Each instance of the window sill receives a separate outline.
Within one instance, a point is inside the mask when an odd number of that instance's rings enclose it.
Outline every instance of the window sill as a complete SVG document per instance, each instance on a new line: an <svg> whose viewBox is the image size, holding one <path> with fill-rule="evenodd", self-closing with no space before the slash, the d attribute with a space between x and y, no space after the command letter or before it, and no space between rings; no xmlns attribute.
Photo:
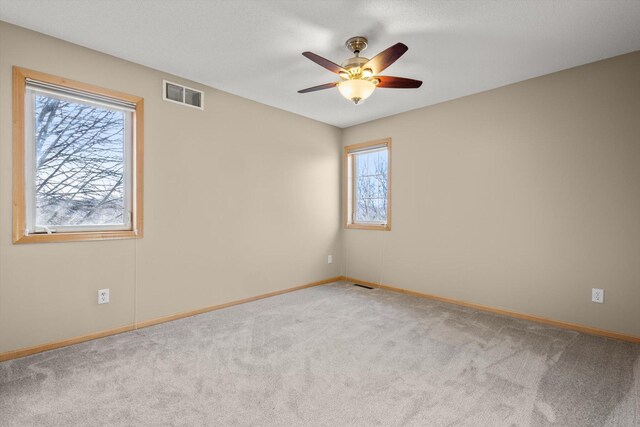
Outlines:
<svg viewBox="0 0 640 427"><path fill-rule="evenodd" d="M14 237L13 244L31 243L43 243L66 242L91 241L104 240L127 239L142 238L142 233L129 230L122 230L120 231L107 231L85 232L74 232L43 234L33 234Z"/></svg>
<svg viewBox="0 0 640 427"><path fill-rule="evenodd" d="M385 231L391 231L391 229L390 224L380 225L375 225L355 224L346 224L345 228L348 229L372 230Z"/></svg>

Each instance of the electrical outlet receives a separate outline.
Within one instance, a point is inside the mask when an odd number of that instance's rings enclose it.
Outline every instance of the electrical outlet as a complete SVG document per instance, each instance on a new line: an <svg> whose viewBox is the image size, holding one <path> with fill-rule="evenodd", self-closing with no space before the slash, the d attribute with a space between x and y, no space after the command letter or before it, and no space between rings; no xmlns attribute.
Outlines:
<svg viewBox="0 0 640 427"><path fill-rule="evenodd" d="M333 262L333 258L332 255L328 255L327 261L329 265L330 264Z"/></svg>
<svg viewBox="0 0 640 427"><path fill-rule="evenodd" d="M593 288L592 291L592 302L599 303L604 303L604 291L603 289Z"/></svg>
<svg viewBox="0 0 640 427"><path fill-rule="evenodd" d="M98 304L105 304L109 303L110 300L109 289L102 289L98 291Z"/></svg>

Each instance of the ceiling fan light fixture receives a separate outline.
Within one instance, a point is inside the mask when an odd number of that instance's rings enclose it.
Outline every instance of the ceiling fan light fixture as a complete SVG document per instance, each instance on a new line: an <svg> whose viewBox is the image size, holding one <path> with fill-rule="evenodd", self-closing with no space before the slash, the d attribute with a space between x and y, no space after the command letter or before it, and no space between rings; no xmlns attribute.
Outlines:
<svg viewBox="0 0 640 427"><path fill-rule="evenodd" d="M400 42L386 49L370 59L359 55L365 49L368 41L365 37L358 36L350 39L346 42L346 47L356 55L347 59L340 65L309 51L303 52L303 56L335 74L339 75L341 81L328 83L311 87L298 91L298 93L307 93L337 87L341 95L356 104L368 98L374 91L376 87L392 89L416 89L422 85L422 81L407 78L390 76L381 76L380 73L396 61L408 50L407 46Z"/></svg>
<svg viewBox="0 0 640 427"><path fill-rule="evenodd" d="M353 79L340 82L337 86L341 95L347 99L352 101L356 104L368 98L374 92L376 85L367 80L357 79Z"/></svg>

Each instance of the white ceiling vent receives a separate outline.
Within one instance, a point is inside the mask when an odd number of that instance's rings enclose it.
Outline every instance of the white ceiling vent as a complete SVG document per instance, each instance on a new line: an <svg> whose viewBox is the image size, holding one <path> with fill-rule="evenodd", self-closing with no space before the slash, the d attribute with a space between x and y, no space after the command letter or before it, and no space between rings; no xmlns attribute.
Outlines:
<svg viewBox="0 0 640 427"><path fill-rule="evenodd" d="M204 92L175 83L163 80L163 99L167 101L176 103L204 110Z"/></svg>

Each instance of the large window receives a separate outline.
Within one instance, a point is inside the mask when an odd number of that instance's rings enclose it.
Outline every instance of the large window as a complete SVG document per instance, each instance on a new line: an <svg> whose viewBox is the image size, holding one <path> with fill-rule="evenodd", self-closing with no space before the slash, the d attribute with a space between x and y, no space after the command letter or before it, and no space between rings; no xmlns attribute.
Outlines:
<svg viewBox="0 0 640 427"><path fill-rule="evenodd" d="M142 98L107 90L41 73L14 67L14 155L14 242L62 241L138 237L142 236Z"/></svg>
<svg viewBox="0 0 640 427"><path fill-rule="evenodd" d="M390 187L391 151L391 139L386 139L360 144L345 147L345 187L344 191L345 197L345 227L352 228L383 230L391 230L391 211L390 207L391 195Z"/></svg>

